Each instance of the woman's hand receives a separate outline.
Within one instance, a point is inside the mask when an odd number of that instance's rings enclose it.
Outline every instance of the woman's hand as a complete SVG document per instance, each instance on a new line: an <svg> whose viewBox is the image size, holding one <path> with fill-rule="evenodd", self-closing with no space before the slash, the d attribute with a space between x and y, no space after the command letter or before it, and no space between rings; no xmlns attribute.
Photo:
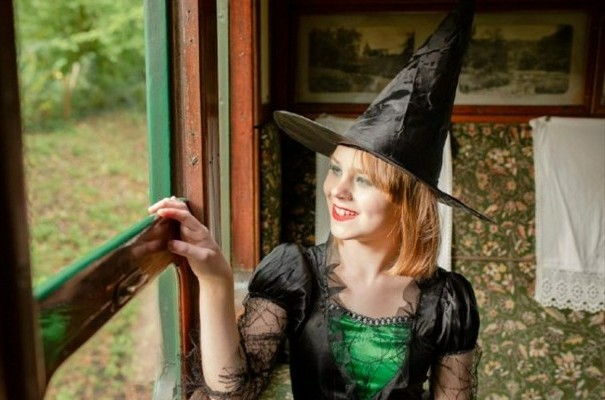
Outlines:
<svg viewBox="0 0 605 400"><path fill-rule="evenodd" d="M216 283L217 279L221 281L232 281L232 274L231 269L220 249L207 228L190 213L186 203L174 197L165 198L150 206L148 210L150 214L154 213L161 217L175 220L180 223L180 240L172 240L168 242L168 250L175 254L186 257L193 272L201 283Z"/></svg>

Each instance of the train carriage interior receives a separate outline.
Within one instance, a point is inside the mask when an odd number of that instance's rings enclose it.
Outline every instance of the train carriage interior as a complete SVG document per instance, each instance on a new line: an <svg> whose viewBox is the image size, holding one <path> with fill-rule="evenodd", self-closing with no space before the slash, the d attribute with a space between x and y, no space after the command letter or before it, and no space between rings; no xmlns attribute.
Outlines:
<svg viewBox="0 0 605 400"><path fill-rule="evenodd" d="M295 242L307 247L324 242L330 234L322 216L327 213L321 185L327 169L326 160L285 135L273 120L274 110L290 110L344 133L458 0L143 0L124 2L5 0L0 3L0 189L5 201L0 214L3 281L0 297L0 399L186 399L192 379L199 378L200 366L192 355L199 341L198 285L184 260L153 244L176 237L176 223L163 224L145 212L148 205L171 194L185 199L193 215L206 225L230 260L235 276L235 305L239 315L251 276L259 262L281 242ZM460 76L439 186L495 220L487 224L457 209L442 212L441 267L464 274L474 287L481 318L479 341L483 354L478 368L478 399L605 399L605 90L605 3L588 0L477 0L474 33ZM286 346L261 400L292 399ZM69 223L87 221L80 232ZM53 183L56 193L36 187Z"/></svg>

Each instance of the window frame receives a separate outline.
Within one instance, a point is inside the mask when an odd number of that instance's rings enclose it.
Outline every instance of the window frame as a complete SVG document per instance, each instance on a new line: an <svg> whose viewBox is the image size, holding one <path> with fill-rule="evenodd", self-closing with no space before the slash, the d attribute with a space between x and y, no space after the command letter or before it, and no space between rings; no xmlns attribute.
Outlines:
<svg viewBox="0 0 605 400"><path fill-rule="evenodd" d="M193 214L205 223L217 238L221 237L219 204L225 205L224 196L220 197L219 168L209 168L220 156L217 39L217 2L213 0L185 1L145 0L145 24L148 122L150 143L150 202L172 194L186 197ZM4 227L0 250L6 255L5 270L7 290L2 290L0 319L13 329L0 331L2 354L0 361L0 398L42 399L46 386L57 367L146 285L137 286L127 300L98 320L92 329L80 334L53 363L44 363L42 333L38 328L43 303L59 297L68 302L76 298L79 290L65 291L64 287L85 277L94 279L102 269L117 291L122 277L102 264L126 248L154 224L153 217L148 217L68 267L32 292L22 151L22 143L13 4L12 0L0 3L0 29L5 40L0 47L0 83L1 95L0 126L3 132L0 136L2 161L0 171L2 193L7 193L7 205L0 214L0 221ZM183 397L183 383L190 370L181 356L192 349L189 332L194 332L198 322L197 283L188 268L168 268L175 260L163 258L158 269L166 271L157 279L160 289L160 316L162 327L162 370L154 389L154 398Z"/></svg>

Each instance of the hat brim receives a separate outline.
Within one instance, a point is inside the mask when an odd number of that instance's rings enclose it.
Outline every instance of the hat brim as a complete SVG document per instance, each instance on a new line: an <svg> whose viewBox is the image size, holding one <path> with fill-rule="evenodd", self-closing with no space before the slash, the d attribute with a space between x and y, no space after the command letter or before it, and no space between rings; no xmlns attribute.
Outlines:
<svg viewBox="0 0 605 400"><path fill-rule="evenodd" d="M470 207L458 199L442 191L437 187L425 181L409 171L402 165L396 161L375 152L369 149L349 138L334 131L329 128L303 116L287 111L280 110L273 113L274 119L278 126L292 138L311 150L324 155L330 157L338 145L343 145L360 149L369 153L402 170L424 184L435 193L439 201L446 205L462 209L467 212L483 220L493 223L496 222Z"/></svg>
<svg viewBox="0 0 605 400"><path fill-rule="evenodd" d="M294 139L306 147L325 156L330 157L339 144L348 144L353 145L353 143L344 136L318 123L303 116L287 111L275 111L273 115L276 123L282 130Z"/></svg>

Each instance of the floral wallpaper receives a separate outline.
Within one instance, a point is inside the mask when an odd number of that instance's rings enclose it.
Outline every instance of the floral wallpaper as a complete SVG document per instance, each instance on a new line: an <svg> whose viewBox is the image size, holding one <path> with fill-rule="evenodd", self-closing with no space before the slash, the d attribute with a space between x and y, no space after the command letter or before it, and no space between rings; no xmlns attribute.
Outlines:
<svg viewBox="0 0 605 400"><path fill-rule="evenodd" d="M533 299L536 273L534 254L535 242L533 160L531 130L527 124L462 123L452 125L454 181L454 195L495 220L496 224L484 223L458 210L454 210L454 243L453 247L454 269L465 275L474 286L482 318L480 337L483 355L479 368L478 399L494 400L605 399L605 312L591 313L543 307ZM272 218L283 221L281 240L294 241L308 245L313 245L314 219L314 170L313 154L301 153L297 144L291 141L280 149L284 162L282 174L282 215L274 208ZM287 368L281 365L264 395L264 399L290 399Z"/></svg>
<svg viewBox="0 0 605 400"><path fill-rule="evenodd" d="M282 231L281 240L287 242L295 242L307 246L312 246L315 242L315 153L286 136L282 134L281 139L282 163L282 206L281 213Z"/></svg>
<svg viewBox="0 0 605 400"><path fill-rule="evenodd" d="M491 400L522 399L605 399L604 367L605 361L605 312L590 313L544 307L533 300L536 274L534 253L535 245L533 146L530 126L523 124L454 124L452 133L455 139L454 158L454 192L496 220L496 224L481 223L459 211L454 212L454 268L466 276L473 284L482 316L481 343L484 351L480 367L478 398Z"/></svg>
<svg viewBox="0 0 605 400"><path fill-rule="evenodd" d="M260 234L261 244L261 258L270 253L270 251L280 243L281 235L281 216L279 211L281 208L281 203L280 188L282 183L281 176L281 154L279 137L280 133L275 123L271 122L263 126L260 133L260 168L262 172L260 178L260 220L261 230Z"/></svg>

